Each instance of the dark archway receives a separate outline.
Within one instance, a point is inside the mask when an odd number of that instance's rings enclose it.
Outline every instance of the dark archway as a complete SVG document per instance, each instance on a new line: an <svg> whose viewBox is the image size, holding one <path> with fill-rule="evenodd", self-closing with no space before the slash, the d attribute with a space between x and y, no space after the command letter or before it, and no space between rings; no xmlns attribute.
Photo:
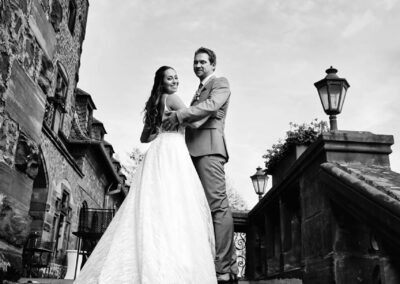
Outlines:
<svg viewBox="0 0 400 284"><path fill-rule="evenodd" d="M38 169L38 173L34 179L30 205L29 214L32 219L29 237L24 247L23 258L24 272L25 276L40 276L40 269L47 266L51 257L52 249L52 243L47 241L43 241L42 235L44 230L46 230L45 218L46 212L49 209L47 203L49 187L48 176L45 161L41 150L39 149ZM48 228L51 226L47 224Z"/></svg>
<svg viewBox="0 0 400 284"><path fill-rule="evenodd" d="M45 160L42 152L40 148L38 169L38 173L34 181L32 193L29 213L32 218L31 229L31 233L39 234L39 238L40 237L45 225L44 223L45 215L46 210L48 210L47 206L47 202L49 190L49 184L48 177Z"/></svg>

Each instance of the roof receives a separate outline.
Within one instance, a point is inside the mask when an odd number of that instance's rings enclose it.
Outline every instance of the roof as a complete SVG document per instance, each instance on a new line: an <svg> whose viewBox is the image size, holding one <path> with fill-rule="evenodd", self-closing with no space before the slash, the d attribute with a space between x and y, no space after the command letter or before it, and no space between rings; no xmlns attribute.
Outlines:
<svg viewBox="0 0 400 284"><path fill-rule="evenodd" d="M107 148L111 149L111 155L116 152L114 150L112 144L111 145L108 141L104 140L102 141L105 148Z"/></svg>
<svg viewBox="0 0 400 284"><path fill-rule="evenodd" d="M367 190L370 186L375 189L377 193L387 195L398 201L400 207L400 173L395 172L390 170L390 168L381 166L367 166L360 163L353 163L349 164L343 163L325 163L320 166L325 170L338 177L338 178L351 183L356 183Z"/></svg>
<svg viewBox="0 0 400 284"><path fill-rule="evenodd" d="M327 163L321 164L322 174L322 180L325 186L321 187L336 204L349 213L359 219L362 220L381 234L394 245L400 246L400 173L395 172L386 166L381 166L365 165L358 163Z"/></svg>
<svg viewBox="0 0 400 284"><path fill-rule="evenodd" d="M94 117L92 119L92 124L99 124L103 125L103 123L99 120Z"/></svg>
<svg viewBox="0 0 400 284"><path fill-rule="evenodd" d="M81 128L79 124L78 122L77 124L77 114L75 113L71 123L71 127L70 138L76 140L91 140L87 135Z"/></svg>
<svg viewBox="0 0 400 284"><path fill-rule="evenodd" d="M115 170L113 166L113 161L112 163L111 159L114 159L109 157L108 153L104 147L104 146L101 141L93 140L82 140L68 139L67 142L69 147L78 147L83 150L83 146L90 147L96 150L100 155L106 162L105 166L106 165L109 171L112 175L116 182L121 183L121 178L117 172Z"/></svg>
<svg viewBox="0 0 400 284"><path fill-rule="evenodd" d="M103 123L99 120L94 117L92 117L92 126L95 125L99 126L103 131L104 135L105 134L107 133Z"/></svg>
<svg viewBox="0 0 400 284"><path fill-rule="evenodd" d="M82 89L77 88L75 89L76 99L87 99L92 109L97 109L92 98L90 94L82 90Z"/></svg>

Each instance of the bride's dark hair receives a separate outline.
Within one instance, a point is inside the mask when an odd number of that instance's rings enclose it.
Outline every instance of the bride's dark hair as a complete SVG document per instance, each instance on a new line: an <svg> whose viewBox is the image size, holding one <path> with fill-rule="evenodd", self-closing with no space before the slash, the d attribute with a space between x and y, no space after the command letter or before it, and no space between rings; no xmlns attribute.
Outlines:
<svg viewBox="0 0 400 284"><path fill-rule="evenodd" d="M144 112L144 123L151 129L151 133L155 132L157 127L161 125L162 119L162 110L160 109L161 103L161 99L160 101L161 96L164 92L163 86L163 82L165 71L170 69L175 70L171 67L167 66L162 66L155 72L154 82L149 99L148 100L145 105Z"/></svg>

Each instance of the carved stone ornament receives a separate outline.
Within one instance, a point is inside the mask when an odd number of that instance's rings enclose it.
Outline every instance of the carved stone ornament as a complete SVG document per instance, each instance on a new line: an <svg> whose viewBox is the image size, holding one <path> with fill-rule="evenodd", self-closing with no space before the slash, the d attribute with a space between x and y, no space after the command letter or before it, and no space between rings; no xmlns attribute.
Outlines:
<svg viewBox="0 0 400 284"><path fill-rule="evenodd" d="M32 141L28 139L25 135L21 134L19 137L17 147L15 159L15 167L22 172L26 173L30 178L34 179L38 173L39 165L39 151L37 145Z"/></svg>
<svg viewBox="0 0 400 284"><path fill-rule="evenodd" d="M0 238L17 247L22 247L26 241L29 233L30 229L31 218L27 215L23 215L18 210L14 210L14 206L10 200L5 195L0 193Z"/></svg>

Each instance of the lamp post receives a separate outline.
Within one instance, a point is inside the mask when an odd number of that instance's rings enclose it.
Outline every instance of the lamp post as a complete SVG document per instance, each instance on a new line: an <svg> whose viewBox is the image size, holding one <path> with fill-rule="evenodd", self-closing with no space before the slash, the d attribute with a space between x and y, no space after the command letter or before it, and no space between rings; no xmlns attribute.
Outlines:
<svg viewBox="0 0 400 284"><path fill-rule="evenodd" d="M331 67L326 70L327 76L323 79L315 83L314 84L318 91L321 102L324 109L325 113L329 115L330 123L330 129L334 131L338 130L337 123L336 115L341 113L347 90L350 86L346 79L338 77L336 74L338 70L331 66Z"/></svg>
<svg viewBox="0 0 400 284"><path fill-rule="evenodd" d="M267 184L268 178L267 174L263 171L261 167L257 167L256 172L254 175L250 176L250 177L252 181L255 192L259 197L259 199L260 201L262 197L265 192L265 189Z"/></svg>

